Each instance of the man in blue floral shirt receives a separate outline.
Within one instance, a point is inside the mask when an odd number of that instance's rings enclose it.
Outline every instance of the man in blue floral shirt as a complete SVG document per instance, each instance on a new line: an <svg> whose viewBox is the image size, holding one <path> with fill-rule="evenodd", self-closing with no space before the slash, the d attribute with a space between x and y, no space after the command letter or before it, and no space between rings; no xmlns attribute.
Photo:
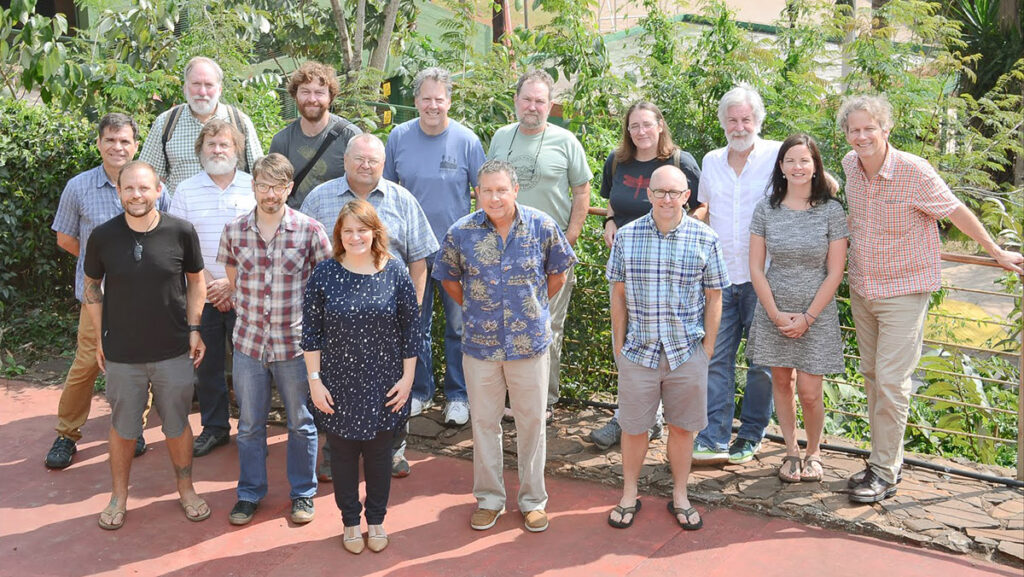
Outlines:
<svg viewBox="0 0 1024 577"><path fill-rule="evenodd" d="M544 471L546 454L545 411L550 362L548 351L552 338L549 300L565 283L567 271L578 259L555 221L540 211L516 203L519 188L514 167L505 161L490 160L478 170L477 211L456 221L446 234L431 274L463 309L463 365L467 383L474 443L474 494L479 504L471 519L471 528L482 531L493 526L505 508L501 419L507 390L515 417L520 480L518 503L527 531L541 532L548 528Z"/></svg>

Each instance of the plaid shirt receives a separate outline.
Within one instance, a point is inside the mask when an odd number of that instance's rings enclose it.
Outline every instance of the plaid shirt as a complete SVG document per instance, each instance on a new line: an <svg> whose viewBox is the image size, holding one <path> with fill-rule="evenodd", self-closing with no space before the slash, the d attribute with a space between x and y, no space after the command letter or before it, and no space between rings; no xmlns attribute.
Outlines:
<svg viewBox="0 0 1024 577"><path fill-rule="evenodd" d="M161 180L165 181L167 194L173 196L179 183L203 170L199 159L195 153L195 144L203 125L193 115L190 110L183 111L179 117L173 132L166 145L166 153L162 143L162 138L165 124L172 111L168 110L157 117L150 129L138 158L153 166ZM246 166L250 169L264 153L255 128L250 118L239 110L242 122L244 126ZM229 116L226 106L219 104L214 112L214 117L230 122Z"/></svg>
<svg viewBox="0 0 1024 577"><path fill-rule="evenodd" d="M78 300L82 301L84 286L84 272L83 265L88 238L95 227L124 212L124 210L115 186L108 178L102 164L92 169L80 173L69 180L61 196L51 229L78 240L80 247L76 265L75 282L75 295ZM167 212L169 205L169 197L164 192L157 202L158 210Z"/></svg>
<svg viewBox="0 0 1024 577"><path fill-rule="evenodd" d="M566 272L578 259L554 220L539 210L517 204L515 218L504 242L482 209L457 220L448 231L433 266L432 277L439 281L460 281L463 288L463 353L479 360L492 361L518 360L536 357L547 351L552 339L546 276Z"/></svg>
<svg viewBox="0 0 1024 577"><path fill-rule="evenodd" d="M941 284L940 245L937 221L950 215L961 203L925 159L897 150L890 143L885 160L876 178L868 179L855 152L849 152L842 161L847 179L846 194L851 245L849 254L848 275L851 289L871 300L938 290Z"/></svg>
<svg viewBox="0 0 1024 577"><path fill-rule="evenodd" d="M680 224L663 236L659 231L651 215L647 214L616 232L605 275L610 283L625 282L628 318L626 336L622 354L631 362L653 369L658 368L663 347L673 370L685 362L704 337L705 289L720 290L731 285L718 235L708 226L688 216L684 216Z"/></svg>
<svg viewBox="0 0 1024 577"><path fill-rule="evenodd" d="M406 188L381 177L376 188L368 195L367 200L376 210L388 233L390 251L406 265L425 258L438 250L439 244L419 203ZM302 203L301 212L316 219L328 230L333 231L340 209L349 202L357 198L350 188L345 176L324 183L313 189Z"/></svg>
<svg viewBox="0 0 1024 577"><path fill-rule="evenodd" d="M332 256L329 238L320 223L288 207L284 207L285 214L276 234L269 243L264 242L256 227L255 210L228 223L222 235L217 260L225 266L236 268L235 291L237 319L233 335L234 346L248 356L270 362L289 360L302 354L301 341L302 302L305 286L316 264Z"/></svg>

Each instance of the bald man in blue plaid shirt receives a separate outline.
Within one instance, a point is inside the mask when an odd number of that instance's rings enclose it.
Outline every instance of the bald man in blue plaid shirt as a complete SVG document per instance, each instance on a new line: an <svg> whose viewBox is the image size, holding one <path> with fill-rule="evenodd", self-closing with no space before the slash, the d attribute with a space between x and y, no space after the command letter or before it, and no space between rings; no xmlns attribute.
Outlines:
<svg viewBox="0 0 1024 577"><path fill-rule="evenodd" d="M651 212L617 231L606 272L610 284L613 349L619 371L618 383L624 487L622 499L609 515L609 524L619 529L631 526L642 504L637 496L639 473L648 449L647 432L654 424L659 403L663 401L669 433L668 454L674 481L673 499L667 507L682 529L697 530L704 523L687 498L687 485L694 433L706 427L707 365L713 352L722 309L721 290L730 284L718 236L710 227L684 214L690 191L684 174L675 166L664 166L653 172L647 194L652 206Z"/></svg>

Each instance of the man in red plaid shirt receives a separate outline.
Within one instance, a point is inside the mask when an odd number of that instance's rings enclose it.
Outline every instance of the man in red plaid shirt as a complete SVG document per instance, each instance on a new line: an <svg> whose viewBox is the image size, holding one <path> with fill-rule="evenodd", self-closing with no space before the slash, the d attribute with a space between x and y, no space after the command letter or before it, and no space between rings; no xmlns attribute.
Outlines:
<svg viewBox="0 0 1024 577"><path fill-rule="evenodd" d="M850 500L861 503L873 503L895 495L903 457L902 450L914 373L921 353L924 323L931 292L940 288L940 243L937 222L946 218L977 243L1004 268L1019 274L1024 257L1019 253L1003 250L994 242L978 219L951 191L925 159L895 149L887 140L893 126L891 106L883 96L856 96L847 99L839 109L838 122L853 150L843 158L850 228L849 275L851 306L861 357L861 371L865 380L872 449L866 470L849 477Z"/></svg>

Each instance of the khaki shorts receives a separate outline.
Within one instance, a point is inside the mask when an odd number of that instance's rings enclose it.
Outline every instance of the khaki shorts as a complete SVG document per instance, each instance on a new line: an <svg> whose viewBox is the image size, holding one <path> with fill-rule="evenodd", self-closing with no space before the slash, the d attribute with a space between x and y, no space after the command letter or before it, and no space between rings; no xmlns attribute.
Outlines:
<svg viewBox="0 0 1024 577"><path fill-rule="evenodd" d="M112 426L119 436L125 439L135 439L141 435L143 430L143 414L147 406L150 385L152 386L153 404L162 419L162 431L167 438L176 438L182 434L188 422L188 415L191 409L194 389L192 360L186 354L159 362L131 364L106 361L106 395L112 411Z"/></svg>
<svg viewBox="0 0 1024 577"><path fill-rule="evenodd" d="M655 423L659 402L663 402L665 422L670 425L689 431L699 431L707 426L707 378L709 361L702 345L697 343L688 359L674 370L670 370L666 354L662 350L658 369L652 369L633 363L621 355L616 358L618 369L619 423L624 433L632 435L642 434L650 429Z"/></svg>

